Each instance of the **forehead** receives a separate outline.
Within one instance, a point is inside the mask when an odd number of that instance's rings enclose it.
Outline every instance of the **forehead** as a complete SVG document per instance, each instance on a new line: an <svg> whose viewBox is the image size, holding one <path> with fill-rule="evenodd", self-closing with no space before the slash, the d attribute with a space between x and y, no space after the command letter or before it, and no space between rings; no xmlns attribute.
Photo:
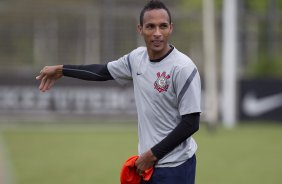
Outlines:
<svg viewBox="0 0 282 184"><path fill-rule="evenodd" d="M166 10L162 9L156 9L152 10L149 10L144 13L143 22L143 24L154 23L169 23L169 16Z"/></svg>

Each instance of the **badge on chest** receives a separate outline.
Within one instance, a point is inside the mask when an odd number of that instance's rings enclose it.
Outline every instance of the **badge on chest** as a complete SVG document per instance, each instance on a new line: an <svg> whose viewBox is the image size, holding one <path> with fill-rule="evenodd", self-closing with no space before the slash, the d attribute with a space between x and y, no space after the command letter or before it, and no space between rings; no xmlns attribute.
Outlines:
<svg viewBox="0 0 282 184"><path fill-rule="evenodd" d="M168 87L169 87L168 80L170 77L170 75L166 75L166 72L161 72L163 73L158 72L157 74L157 78L154 84L154 87L159 93L167 91Z"/></svg>

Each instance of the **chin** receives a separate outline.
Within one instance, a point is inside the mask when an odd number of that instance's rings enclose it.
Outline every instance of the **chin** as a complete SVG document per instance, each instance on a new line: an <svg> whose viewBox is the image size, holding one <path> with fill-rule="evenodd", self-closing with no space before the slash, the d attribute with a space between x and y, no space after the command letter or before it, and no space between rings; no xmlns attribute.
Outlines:
<svg viewBox="0 0 282 184"><path fill-rule="evenodd" d="M161 52L165 49L164 48L163 46L157 46L159 47L152 46L151 49L153 52Z"/></svg>

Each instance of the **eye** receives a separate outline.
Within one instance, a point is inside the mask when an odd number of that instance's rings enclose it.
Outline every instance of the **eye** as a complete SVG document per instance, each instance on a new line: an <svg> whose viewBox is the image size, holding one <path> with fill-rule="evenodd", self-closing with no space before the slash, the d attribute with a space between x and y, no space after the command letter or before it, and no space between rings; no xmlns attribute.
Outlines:
<svg viewBox="0 0 282 184"><path fill-rule="evenodd" d="M168 28L168 24L161 24L160 27L161 29L165 29Z"/></svg>
<svg viewBox="0 0 282 184"><path fill-rule="evenodd" d="M144 27L146 27L146 29L151 29L149 30L154 29L155 26L152 24L148 24Z"/></svg>

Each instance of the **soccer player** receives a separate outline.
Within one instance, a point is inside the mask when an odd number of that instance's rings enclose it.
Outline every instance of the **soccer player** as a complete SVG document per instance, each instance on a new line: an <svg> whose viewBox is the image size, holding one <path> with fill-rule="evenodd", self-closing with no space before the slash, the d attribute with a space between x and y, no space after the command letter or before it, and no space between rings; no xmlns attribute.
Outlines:
<svg viewBox="0 0 282 184"><path fill-rule="evenodd" d="M139 157L135 163L139 175L145 170L154 166L154 172L151 178L148 182L143 181L143 183L154 184L195 184L196 159L195 154L197 147L196 141L191 137L199 128L200 115L201 87L200 77L197 68L190 58L176 49L173 45L169 44L169 37L173 30L173 26L170 12L164 4L158 0L151 0L145 5L140 14L140 21L138 27L139 32L143 37L147 47L140 47L136 49L116 60L103 65L98 64L86 65L63 65L47 66L42 69L36 79L41 80L39 88L43 92L49 90L53 85L55 81L63 76L72 77L87 80L99 81L114 80L122 84L133 83L138 117L138 134L139 142L138 147Z"/></svg>

